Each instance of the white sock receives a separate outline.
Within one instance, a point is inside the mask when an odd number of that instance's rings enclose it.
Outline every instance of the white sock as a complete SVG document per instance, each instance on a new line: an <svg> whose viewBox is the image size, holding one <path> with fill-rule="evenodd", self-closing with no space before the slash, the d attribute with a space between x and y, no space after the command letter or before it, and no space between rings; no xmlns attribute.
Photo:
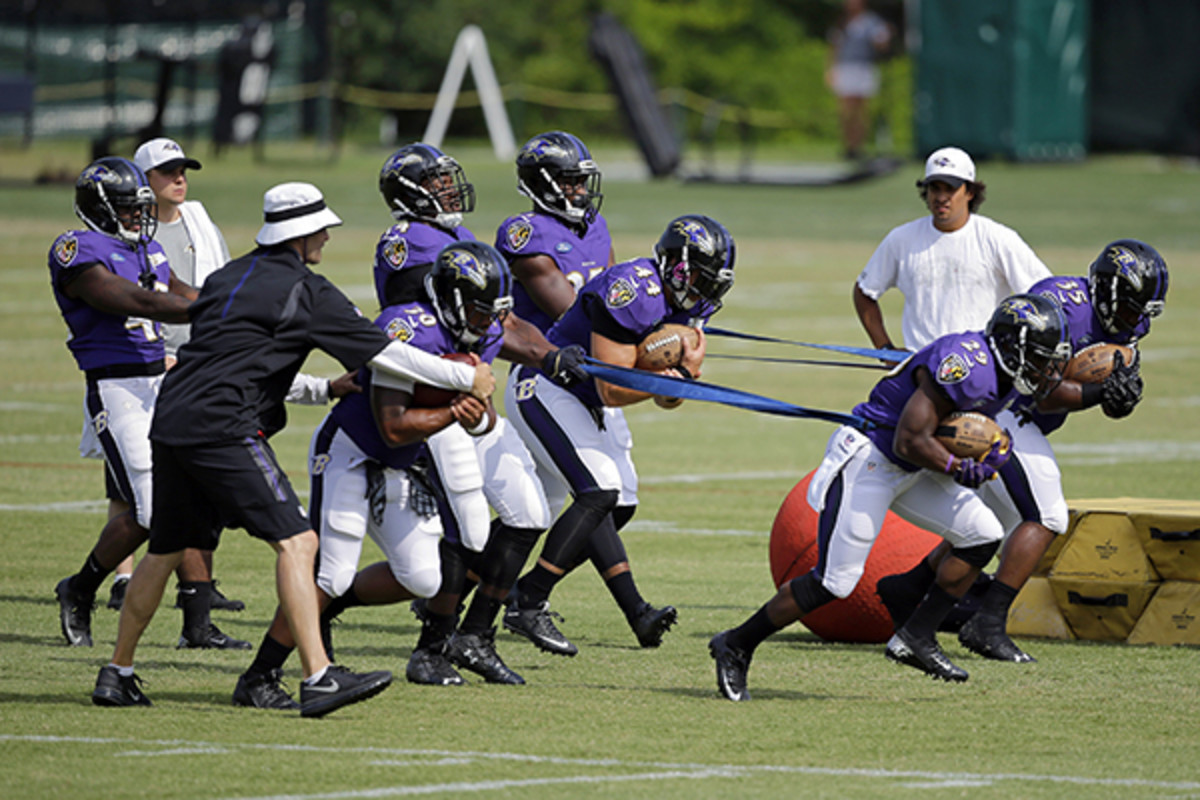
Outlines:
<svg viewBox="0 0 1200 800"><path fill-rule="evenodd" d="M132 573L118 573L113 576L113 582L116 583L123 581L127 581L132 578Z"/></svg>
<svg viewBox="0 0 1200 800"><path fill-rule="evenodd" d="M303 684L312 685L318 683L322 679L328 668L328 665L302 681Z"/></svg>
<svg viewBox="0 0 1200 800"><path fill-rule="evenodd" d="M110 662L110 666L115 667L121 677L131 677L134 673L134 668L132 665L128 666L120 666Z"/></svg>

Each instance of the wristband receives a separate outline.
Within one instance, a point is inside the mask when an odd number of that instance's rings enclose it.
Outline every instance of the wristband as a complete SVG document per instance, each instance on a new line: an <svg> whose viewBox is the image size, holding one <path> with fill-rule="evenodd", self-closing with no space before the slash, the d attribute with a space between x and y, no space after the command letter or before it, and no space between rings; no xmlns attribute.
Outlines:
<svg viewBox="0 0 1200 800"><path fill-rule="evenodd" d="M333 395L332 380L327 380L326 384L326 403L332 402L335 399Z"/></svg>
<svg viewBox="0 0 1200 800"><path fill-rule="evenodd" d="M491 421L490 414L485 412L480 422L476 427L467 429L467 431L470 435L477 436L481 435L485 433Z"/></svg>
<svg viewBox="0 0 1200 800"><path fill-rule="evenodd" d="M693 375L687 370L688 369L681 364L671 368L678 372L682 378L689 381L694 380Z"/></svg>
<svg viewBox="0 0 1200 800"><path fill-rule="evenodd" d="M948 459L944 471L947 474L951 474L953 471L953 465L955 457L952 453Z"/></svg>
<svg viewBox="0 0 1200 800"><path fill-rule="evenodd" d="M1095 383L1085 383L1081 384L1081 409L1088 409L1100 404L1103 400L1104 382L1097 382Z"/></svg>

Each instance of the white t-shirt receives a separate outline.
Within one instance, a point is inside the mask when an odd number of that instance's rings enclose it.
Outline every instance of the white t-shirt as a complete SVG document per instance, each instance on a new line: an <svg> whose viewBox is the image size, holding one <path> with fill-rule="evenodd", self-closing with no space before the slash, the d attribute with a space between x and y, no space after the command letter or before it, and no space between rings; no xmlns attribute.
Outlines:
<svg viewBox="0 0 1200 800"><path fill-rule="evenodd" d="M1035 282L1051 276L1051 272L1015 231L986 217L972 213L963 228L948 234L937 230L928 216L894 228L884 239L856 280L864 295L876 300L891 287L898 287L905 299L902 320L904 346L915 350L950 332L984 329L999 302L1009 295L1026 292Z"/></svg>

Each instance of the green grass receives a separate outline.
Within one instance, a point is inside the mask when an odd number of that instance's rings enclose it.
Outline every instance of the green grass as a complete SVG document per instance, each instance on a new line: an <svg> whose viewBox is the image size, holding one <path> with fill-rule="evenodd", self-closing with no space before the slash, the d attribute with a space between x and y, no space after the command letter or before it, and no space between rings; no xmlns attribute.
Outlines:
<svg viewBox="0 0 1200 800"><path fill-rule="evenodd" d="M0 149L0 448L0 576L0 744L7 797L364 797L481 792L510 797L880 796L1192 798L1200 792L1195 761L1199 704L1195 650L1023 640L1040 661L1021 667L981 661L944 636L947 652L972 674L964 686L939 685L884 661L880 647L825 644L797 625L759 648L751 673L752 702L737 706L718 699L706 643L712 633L739 622L771 594L766 541L776 510L791 486L818 463L831 426L692 402L669 414L647 405L629 410L643 482L639 512L626 539L641 588L650 601L677 605L681 621L659 650L640 651L590 567L569 579L554 596L580 656L555 659L502 632L498 648L528 686L433 689L399 683L378 698L319 721L231 708L228 698L249 654L177 651L178 615L167 603L144 637L137 664L156 708L113 711L91 707L88 694L115 637L117 614L95 611L95 649L67 649L58 632L53 584L79 567L103 523L101 467L77 458L83 382L63 344L65 330L49 292L45 260L53 236L74 224L69 186L31 184L38 172L83 168L83 143ZM1069 498L1127 496L1190 499L1200 496L1200 352L1193 329L1200 304L1200 193L1193 168L1149 156L1097 157L1081 165L979 165L990 192L983 212L1018 229L1057 273L1080 274L1107 240L1134 235L1159 247L1173 270L1168 307L1145 346L1146 398L1132 418L1113 424L1095 411L1080 415L1055 436ZM717 322L723 327L809 341L864 344L849 298L853 280L886 230L923 213L913 187L917 164L875 182L838 188L735 187L628 180L637 156L624 146L596 144L605 175L605 207L620 259L646 254L668 218L691 210L712 214L729 226L739 244L738 282ZM269 145L265 165L236 150L218 162L202 147L188 148L206 164L193 178L193 197L205 201L236 254L246 250L259 224L262 191L294 178L318 183L347 225L335 231L322 270L372 313L369 267L374 242L389 220L374 185L384 150L346 148L337 159L306 145ZM845 411L864 397L878 373L711 359L704 378L806 405ZM229 531L217 556L217 574L229 594L248 601L247 612L215 615L226 632L258 643L273 609L272 554L241 531ZM405 607L349 611L336 632L340 657L353 667L402 671L418 628ZM493 161L485 146L448 147L462 158L481 198L469 225L487 239L504 216L523 209L510 166ZM282 461L302 491L307 442L323 411L293 407L289 428L274 440ZM710 352L797 356L810 353L712 340ZM336 375L332 361L314 356L309 371ZM892 292L883 307L898 327L899 298ZM790 153L761 154L782 164Z"/></svg>

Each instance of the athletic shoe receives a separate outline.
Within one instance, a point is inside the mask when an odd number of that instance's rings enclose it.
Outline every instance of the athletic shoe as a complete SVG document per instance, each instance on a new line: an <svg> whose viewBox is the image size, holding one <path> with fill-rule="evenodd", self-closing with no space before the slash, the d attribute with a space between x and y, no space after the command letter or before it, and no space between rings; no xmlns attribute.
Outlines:
<svg viewBox="0 0 1200 800"><path fill-rule="evenodd" d="M211 609L237 612L245 610L245 604L242 600L231 599L227 598L218 588L219 581L214 580L212 583L211 598Z"/></svg>
<svg viewBox="0 0 1200 800"><path fill-rule="evenodd" d="M1022 650L1006 634L1004 621L978 612L962 626L958 637L961 644L972 652L989 659L1014 663L1030 663L1037 662L1035 658Z"/></svg>
<svg viewBox="0 0 1200 800"><path fill-rule="evenodd" d="M282 684L282 669L273 669L267 673L245 672L239 678L232 699L233 705L263 709L288 710L298 710L300 706Z"/></svg>
<svg viewBox="0 0 1200 800"><path fill-rule="evenodd" d="M711 639L709 645L710 655L716 660L716 671L717 683L720 693L729 700L735 702L749 701L750 697L747 686L747 673L751 659L750 655L728 644L728 630L718 634Z"/></svg>
<svg viewBox="0 0 1200 800"><path fill-rule="evenodd" d="M661 645L663 636L677 620L677 610L672 606L657 608L645 602L631 621L630 625L642 648L656 648Z"/></svg>
<svg viewBox="0 0 1200 800"><path fill-rule="evenodd" d="M302 717L321 717L344 706L365 700L378 694L390 685L393 677L390 671L377 671L366 673L354 673L339 665L330 665L320 680L313 684L303 683L301 687L301 698L300 705Z"/></svg>
<svg viewBox="0 0 1200 800"><path fill-rule="evenodd" d="M408 681L415 684L445 686L464 685L465 681L456 671L444 655L440 652L425 648L418 648L413 650L406 668L406 677Z"/></svg>
<svg viewBox="0 0 1200 800"><path fill-rule="evenodd" d="M60 581L57 585L55 591L60 607L60 626L68 645L89 647L94 646L90 628L91 614L95 601L94 595L81 595L70 588L71 576Z"/></svg>
<svg viewBox="0 0 1200 800"><path fill-rule="evenodd" d="M100 669L92 696L93 704L99 706L121 707L132 706L152 706L151 702L139 688L145 682L135 674L122 678L116 666L106 665Z"/></svg>
<svg viewBox="0 0 1200 800"><path fill-rule="evenodd" d="M246 650L252 649L252 645L247 641L235 639L226 635L210 622L207 631L191 631L184 629L177 643L177 649L213 649Z"/></svg>
<svg viewBox="0 0 1200 800"><path fill-rule="evenodd" d="M915 590L907 584L907 577L904 573L882 577L876 584L876 593L885 607L892 621L894 631L900 630L924 597L926 590Z"/></svg>
<svg viewBox="0 0 1200 800"><path fill-rule="evenodd" d="M124 599L129 581L129 578L119 578L112 583L109 599L107 603L107 608L119 611L123 606Z"/></svg>
<svg viewBox="0 0 1200 800"><path fill-rule="evenodd" d="M563 620L561 616L549 610L548 601L544 601L535 608L522 610L516 601L506 611L503 618L503 625L509 631L525 637L543 651L558 655L575 656L579 650L555 626L553 619Z"/></svg>
<svg viewBox="0 0 1200 800"><path fill-rule="evenodd" d="M446 646L445 657L455 666L469 670L485 678L488 683L515 685L522 685L526 682L521 676L506 666L495 650L494 639L497 628L493 627L481 634L464 634L456 631L450 638Z"/></svg>
<svg viewBox="0 0 1200 800"><path fill-rule="evenodd" d="M886 657L895 662L916 668L937 679L956 682L965 682L968 678L968 673L951 662L940 648L935 638L921 639L913 639L902 630L895 632L886 645Z"/></svg>

